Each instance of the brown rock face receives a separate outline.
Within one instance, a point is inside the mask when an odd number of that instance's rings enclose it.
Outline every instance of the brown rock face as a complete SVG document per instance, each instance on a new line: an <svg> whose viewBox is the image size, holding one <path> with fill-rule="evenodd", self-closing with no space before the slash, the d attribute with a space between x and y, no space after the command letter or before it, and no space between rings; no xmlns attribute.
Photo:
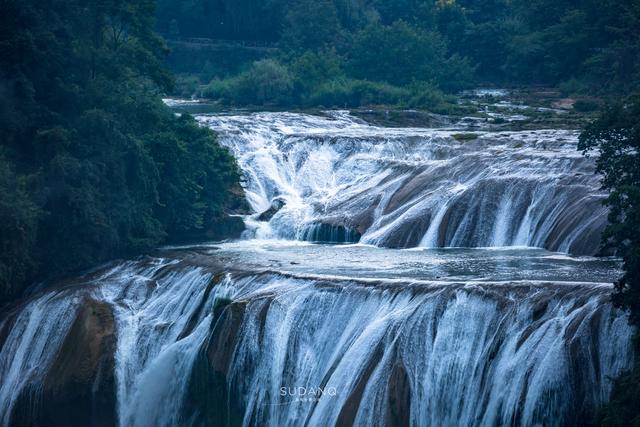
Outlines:
<svg viewBox="0 0 640 427"><path fill-rule="evenodd" d="M76 318L55 360L48 371L41 392L23 392L16 405L12 424L17 425L60 426L112 426L117 424L116 413L116 393L114 375L114 357L116 345L114 317L111 308L108 304L87 297L79 310Z"/></svg>
<svg viewBox="0 0 640 427"><path fill-rule="evenodd" d="M401 362L397 362L393 368L389 379L388 392L388 402L386 414L385 425L389 427L408 427L410 424L410 409L411 395L409 379L405 369Z"/></svg>
<svg viewBox="0 0 640 427"><path fill-rule="evenodd" d="M185 411L195 425L230 427L241 426L245 409L239 405L240 395L231 390L227 376L244 316L245 304L236 302L227 304L223 300L214 309L214 326L205 349L201 351L196 360L192 372L185 402Z"/></svg>
<svg viewBox="0 0 640 427"><path fill-rule="evenodd" d="M283 199L274 199L271 203L270 208L260 214L257 219L260 221L270 221L277 212L284 207L285 203Z"/></svg>
<svg viewBox="0 0 640 427"><path fill-rule="evenodd" d="M366 386L375 368L382 358L384 350L379 344L373 353L373 356L362 373L356 385L347 399L339 414L338 418L335 425L341 427L353 426L364 392Z"/></svg>

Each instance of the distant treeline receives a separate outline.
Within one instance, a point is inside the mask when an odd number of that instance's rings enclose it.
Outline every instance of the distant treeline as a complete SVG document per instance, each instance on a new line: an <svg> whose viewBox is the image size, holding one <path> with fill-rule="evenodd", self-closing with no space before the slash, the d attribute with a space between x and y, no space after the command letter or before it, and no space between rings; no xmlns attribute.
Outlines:
<svg viewBox="0 0 640 427"><path fill-rule="evenodd" d="M438 91L448 92L477 83L559 85L568 93L623 93L640 83L640 0L327 0L159 0L156 27L168 38L200 37L229 40L246 40L276 43L280 50L268 57L271 63L244 64L244 74L240 75L238 62L227 68L209 64L209 70L193 68L190 73L200 78L183 86L184 91L194 90L198 84L214 82L203 94L233 103L314 104L332 102L336 104L402 100L406 105L432 104L433 99L420 100L415 94L421 92L423 98L433 97ZM250 80L266 73L274 78L274 83ZM410 94L393 88L411 88ZM227 52L225 58L233 57L234 52ZM245 93L261 93L252 98Z"/></svg>
<svg viewBox="0 0 640 427"><path fill-rule="evenodd" d="M135 254L167 241L206 236L207 232L225 232L225 210L235 200L230 194L238 186L239 172L231 155L217 144L214 135L187 116L178 117L161 103L160 94L171 90L173 79L161 66L167 51L163 40L153 32L154 0L6 0L0 2L0 139L0 302L17 297L30 282L89 267L111 258Z"/></svg>

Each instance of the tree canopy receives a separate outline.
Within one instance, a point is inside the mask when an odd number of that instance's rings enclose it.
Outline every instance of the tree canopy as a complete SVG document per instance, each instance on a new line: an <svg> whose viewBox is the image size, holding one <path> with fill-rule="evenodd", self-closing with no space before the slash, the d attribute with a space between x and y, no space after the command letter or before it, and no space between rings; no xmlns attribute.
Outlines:
<svg viewBox="0 0 640 427"><path fill-rule="evenodd" d="M550 0L267 0L198 0L190 2L162 0L158 14L158 29L168 37L201 37L272 43L279 49L269 56L288 68L292 59L308 51L336 51L347 78L403 86L419 81L427 82L444 91L456 91L474 82L500 84L536 84L553 86L561 84L583 92L623 94L638 85L640 74L640 1ZM223 69L212 75L206 75L206 79L227 77ZM228 74L238 74L236 64ZM304 99L314 98L311 90ZM291 105L301 99L289 99Z"/></svg>
<svg viewBox="0 0 640 427"><path fill-rule="evenodd" d="M107 259L146 250L168 239L180 239L196 229L204 229L222 217L229 190L240 179L237 167L229 153L217 145L211 132L199 127L188 116L178 117L163 105L158 95L172 86L172 77L161 67L167 47L153 30L154 0L109 0L97 2L82 0L4 0L0 19L0 43L3 53L0 57L0 192L0 246L0 301L16 296L28 281L90 266Z"/></svg>
<svg viewBox="0 0 640 427"><path fill-rule="evenodd" d="M634 95L608 108L599 119L590 125L580 136L579 148L588 153L593 151L597 153L597 171L603 175L603 187L610 192L607 203L610 208L609 223L604 236L604 243L614 247L623 258L624 264L624 274L616 284L613 296L614 305L628 312L630 321L636 328L640 328L640 95ZM622 374L616 381L610 402L600 414L599 424L615 426L637 425L640 421L640 359L636 356L635 365L630 371ZM636 355L640 351L640 340L636 331L635 346Z"/></svg>

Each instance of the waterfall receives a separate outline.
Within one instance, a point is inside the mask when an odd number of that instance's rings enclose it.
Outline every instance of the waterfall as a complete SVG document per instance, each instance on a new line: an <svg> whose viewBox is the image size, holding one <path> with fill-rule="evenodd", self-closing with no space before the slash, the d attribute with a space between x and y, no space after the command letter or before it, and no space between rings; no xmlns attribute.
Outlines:
<svg viewBox="0 0 640 427"><path fill-rule="evenodd" d="M607 219L607 209L601 205L604 198L592 161L576 151L577 132L561 130L475 132L476 138L457 141L454 130L398 128L384 128L367 125L346 114L324 117L287 113L260 113L249 115L215 115L198 117L200 122L218 132L220 142L232 149L245 174L247 196L256 216L267 209L275 198L284 201L284 206L259 228L252 220L248 224L258 238L306 239L308 228L320 225L354 230L362 243L391 247L484 247L529 246L581 255L598 253L600 235Z"/></svg>
<svg viewBox="0 0 640 427"><path fill-rule="evenodd" d="M581 426L609 399L613 378L633 365L632 328L609 300L613 283L621 272L617 258L594 258L607 214L592 161L575 152L576 132L561 130L478 132L472 137L457 138L454 130L374 127L339 111L322 116L286 113L199 116L198 121L218 131L219 141L231 149L244 172L246 196L253 212L245 217L247 235L239 241L161 248L137 259L115 262L43 287L0 311L0 426L28 425L171 426L484 426L509 425Z"/></svg>
<svg viewBox="0 0 640 427"><path fill-rule="evenodd" d="M11 411L16 400L28 406L45 387L54 358L66 334L72 334L73 311L87 296L107 304L114 313L117 339L115 369L118 405L114 410L120 425L243 425L247 426L348 425L575 425L608 398L612 378L631 364L630 331L625 317L608 304L610 285L595 283L523 281L503 282L458 282L337 279L331 276L299 277L277 273L224 273L174 260L147 258L113 268L60 294L31 300L12 321L13 325L0 354L2 424L19 424L23 411ZM40 406L32 405L27 413L37 418ZM82 336L74 336L76 344L82 346Z"/></svg>

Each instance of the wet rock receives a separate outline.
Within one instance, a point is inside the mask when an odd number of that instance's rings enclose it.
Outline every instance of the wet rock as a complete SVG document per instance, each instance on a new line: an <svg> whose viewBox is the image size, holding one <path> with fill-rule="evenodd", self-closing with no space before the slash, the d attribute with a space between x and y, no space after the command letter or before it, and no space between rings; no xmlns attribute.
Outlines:
<svg viewBox="0 0 640 427"><path fill-rule="evenodd" d="M411 393L408 375L405 368L401 362L397 362L392 369L388 384L388 403L386 407L385 425L389 427L408 427L410 424L410 413Z"/></svg>
<svg viewBox="0 0 640 427"><path fill-rule="evenodd" d="M209 227L204 235L210 240L217 240L236 239L240 238L242 233L245 229L245 224L241 217L237 216L225 216L224 218L216 222Z"/></svg>
<svg viewBox="0 0 640 427"><path fill-rule="evenodd" d="M382 244L383 246L393 248L401 248L418 246L428 229L430 224L430 216L427 216L415 218L402 223L394 229L394 232L387 235Z"/></svg>
<svg viewBox="0 0 640 427"><path fill-rule="evenodd" d="M372 353L372 356L363 372L361 372L358 380L354 388L341 409L336 422L336 426L350 426L354 425L355 418L359 409L365 389L373 372L382 358L384 350L379 344Z"/></svg>
<svg viewBox="0 0 640 427"><path fill-rule="evenodd" d="M198 319L200 319L203 311L205 307L205 304L208 300L212 290L223 280L224 274L218 272L209 282L206 288L203 296L200 301L197 308L193 312L183 330L179 335L178 340L182 339L186 337L191 334L197 325Z"/></svg>
<svg viewBox="0 0 640 427"><path fill-rule="evenodd" d="M226 300L214 305L214 326L205 349L199 353L194 364L185 401L185 416L191 420L193 425L221 426L230 427L242 425L244 410L241 406L241 395L232 393L227 376L237 342L244 316L245 304Z"/></svg>
<svg viewBox="0 0 640 427"><path fill-rule="evenodd" d="M12 425L81 426L112 426L117 424L116 405L116 388L114 374L116 342L114 317L110 305L87 297L78 312L77 316L43 382L42 389L35 393L26 388L16 402L12 419Z"/></svg>
<svg viewBox="0 0 640 427"><path fill-rule="evenodd" d="M260 214L257 218L260 221L269 222L277 212L285 206L285 201L279 198L275 198L277 199L272 200L270 208Z"/></svg>
<svg viewBox="0 0 640 427"><path fill-rule="evenodd" d="M388 214L398 209L412 201L413 199L423 197L423 192L426 187L427 189L433 178L431 172L427 170L421 173L417 172L411 174L411 176L404 181L402 186L393 194L384 210L384 214Z"/></svg>

